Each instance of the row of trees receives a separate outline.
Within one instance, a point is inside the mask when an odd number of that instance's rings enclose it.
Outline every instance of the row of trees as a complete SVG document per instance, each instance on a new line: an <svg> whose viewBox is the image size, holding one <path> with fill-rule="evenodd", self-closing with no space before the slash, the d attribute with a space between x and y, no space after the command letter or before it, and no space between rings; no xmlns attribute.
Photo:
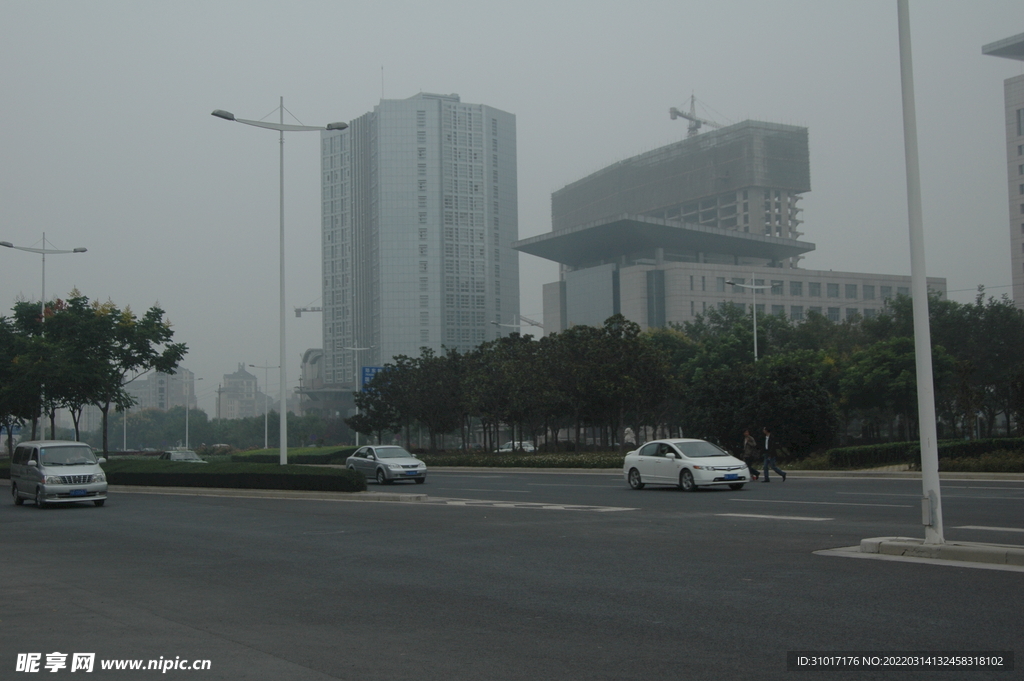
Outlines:
<svg viewBox="0 0 1024 681"><path fill-rule="evenodd" d="M754 363L751 313L735 305L714 309L691 322L641 333L638 326L617 315L600 327L578 326L537 340L516 334L486 343L468 353L423 351L419 357L399 357L355 398L361 414L347 421L355 430L380 437L386 432L403 432L408 443L413 423L428 429L433 450L443 434L457 433L464 447L475 424L482 426L486 448L496 445L502 424L513 429L513 440L543 439L557 447L560 432L567 432L574 447L581 447L588 438L606 447L623 442L625 429L703 437L738 448L744 428L768 425L795 452L807 452L833 445L841 434L853 433L864 442L912 438L916 431L916 378L911 300L901 296L876 317L835 323L816 313L797 323L780 316L758 316L758 362ZM973 305L930 299L934 370L941 432L945 437L993 436L996 422L1005 421L1006 432L1024 421L1024 314L1007 299L986 298L981 290Z"/></svg>
<svg viewBox="0 0 1024 681"><path fill-rule="evenodd" d="M149 369L172 373L187 351L186 344L172 342L173 332L161 309L155 305L139 317L129 308L120 309L111 302L91 301L76 290L65 300L52 301L43 306L36 302L20 302L15 305L12 317L0 317L0 423L10 434L15 426L31 425L31 438L36 438L41 414L50 423L50 438L55 437L55 411L60 408L68 409L74 421L77 440L80 415L87 405L96 405L102 412L102 448L107 451L107 425L111 406L120 411L134 404L124 385Z"/></svg>

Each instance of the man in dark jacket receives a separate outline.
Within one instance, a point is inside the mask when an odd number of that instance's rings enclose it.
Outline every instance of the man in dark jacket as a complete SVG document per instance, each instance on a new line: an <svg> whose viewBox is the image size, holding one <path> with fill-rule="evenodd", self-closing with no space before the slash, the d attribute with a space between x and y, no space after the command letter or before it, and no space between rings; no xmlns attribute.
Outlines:
<svg viewBox="0 0 1024 681"><path fill-rule="evenodd" d="M776 463L777 445L768 427L763 427L764 441L764 454L763 477L762 482L766 483L770 482L769 475L769 469L773 470L782 477L783 482L786 480L786 473L779 469Z"/></svg>

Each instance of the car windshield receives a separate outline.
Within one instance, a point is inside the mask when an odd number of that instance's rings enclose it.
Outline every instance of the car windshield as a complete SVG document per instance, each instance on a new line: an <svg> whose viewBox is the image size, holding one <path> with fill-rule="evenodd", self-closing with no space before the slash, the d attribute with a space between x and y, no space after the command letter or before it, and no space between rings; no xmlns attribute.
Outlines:
<svg viewBox="0 0 1024 681"><path fill-rule="evenodd" d="M684 441L671 443L686 456L690 458L719 457L730 456L730 454L713 444L703 441Z"/></svg>
<svg viewBox="0 0 1024 681"><path fill-rule="evenodd" d="M412 455L403 448L399 447L383 447L374 449L378 458L412 458Z"/></svg>
<svg viewBox="0 0 1024 681"><path fill-rule="evenodd" d="M39 460L40 465L73 465L96 464L97 460L90 447L83 445L65 445L65 446L40 447Z"/></svg>
<svg viewBox="0 0 1024 681"><path fill-rule="evenodd" d="M202 460L195 452L189 451L183 452L171 452L171 460L176 460L183 461L190 460L188 461Z"/></svg>

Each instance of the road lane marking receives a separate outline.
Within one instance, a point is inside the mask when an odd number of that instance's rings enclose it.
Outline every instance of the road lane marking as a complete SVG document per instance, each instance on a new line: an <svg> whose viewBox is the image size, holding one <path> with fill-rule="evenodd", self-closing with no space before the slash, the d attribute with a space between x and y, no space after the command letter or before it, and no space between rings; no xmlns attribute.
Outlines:
<svg viewBox="0 0 1024 681"><path fill-rule="evenodd" d="M1017 532L1024 533L1024 528L997 527L968 525L966 526L956 526L950 529L958 529L981 530L988 531L1011 532Z"/></svg>
<svg viewBox="0 0 1024 681"><path fill-rule="evenodd" d="M877 507L913 508L912 505L873 504L866 504L847 502L825 502L786 500L753 499L739 498L732 498L731 501L736 501L760 503L780 503L793 504L826 505L856 506Z"/></svg>
<svg viewBox="0 0 1024 681"><path fill-rule="evenodd" d="M467 507L502 508L570 511L609 512L634 511L638 508L586 505L558 504L539 502L517 502L469 499L434 498L432 497L419 503L435 505L441 505Z"/></svg>
<svg viewBox="0 0 1024 681"><path fill-rule="evenodd" d="M735 513L726 513L724 514L715 514L719 516L753 518L769 519L788 520L813 521L827 521L834 520L833 518L817 517L784 516L776 515L743 514Z"/></svg>
<svg viewBox="0 0 1024 681"><path fill-rule="evenodd" d="M432 489L444 490L467 491L488 492L511 493L532 493L531 491L523 490L507 490L485 489L461 488L450 488L432 487Z"/></svg>

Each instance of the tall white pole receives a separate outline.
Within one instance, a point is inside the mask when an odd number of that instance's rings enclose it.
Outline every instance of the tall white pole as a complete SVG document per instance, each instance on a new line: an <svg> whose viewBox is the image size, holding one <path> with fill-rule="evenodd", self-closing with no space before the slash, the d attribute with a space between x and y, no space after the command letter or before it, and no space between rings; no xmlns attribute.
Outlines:
<svg viewBox="0 0 1024 681"><path fill-rule="evenodd" d="M286 373L285 294L285 243L284 220L284 129L280 133L280 196L279 200L280 214L280 354L279 358L280 370L280 464L287 465L287 415L286 392L287 384ZM283 124L283 97L281 95L279 105L280 124Z"/></svg>
<svg viewBox="0 0 1024 681"><path fill-rule="evenodd" d="M41 303L41 323L45 322L45 271L46 243L45 232L43 232L42 255L42 266Z"/></svg>
<svg viewBox="0 0 1024 681"><path fill-rule="evenodd" d="M753 324L754 346L754 361L756 362L758 359L757 325L756 294L756 281L754 278L753 272L751 281L754 286L750 289L752 290L753 310Z"/></svg>
<svg viewBox="0 0 1024 681"><path fill-rule="evenodd" d="M908 0L897 0L907 186L916 366L923 497L922 502L922 521L925 527L925 544L944 544L938 459L929 317L929 304L926 275L921 192L912 61Z"/></svg>

